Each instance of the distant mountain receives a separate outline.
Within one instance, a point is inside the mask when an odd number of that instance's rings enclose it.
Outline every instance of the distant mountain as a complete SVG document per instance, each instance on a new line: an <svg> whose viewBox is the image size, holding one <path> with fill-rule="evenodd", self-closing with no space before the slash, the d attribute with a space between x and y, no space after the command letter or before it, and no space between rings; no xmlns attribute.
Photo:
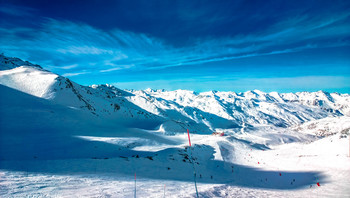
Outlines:
<svg viewBox="0 0 350 198"><path fill-rule="evenodd" d="M329 117L350 116L350 94L329 93L321 91L317 92L282 93L273 92L267 93L256 90L242 93L213 91L200 93L184 90L169 91L161 90L122 90L110 85L102 85L82 86L64 77L43 69L39 66L16 58L10 58L0 54L0 84L34 96L46 99L54 103L107 119L122 121L126 124L143 128L169 132L183 132L188 128L197 133L210 133L218 129L239 129L243 126L269 125L276 127L286 127L310 121Z"/></svg>
<svg viewBox="0 0 350 198"><path fill-rule="evenodd" d="M240 127L244 124L253 125L271 125L279 127L286 127L312 120L315 120L327 117L334 117L346 115L350 116L350 98L349 94L328 93L323 91L315 92L285 93L266 93L256 90L242 93L228 92L219 92L215 91L199 93L183 90L170 91L156 90L146 90L144 91L131 91L136 96L132 97L133 103L145 109L158 115L163 113L167 116L166 112L168 109L175 110L188 118L197 122L206 124L210 129L221 128Z"/></svg>
<svg viewBox="0 0 350 198"><path fill-rule="evenodd" d="M344 116L345 117L326 118L318 120L307 122L297 126L294 126L292 129L298 132L300 132L309 134L323 137L326 136L331 136L340 133L340 138L344 137L348 134L350 133L350 117Z"/></svg>

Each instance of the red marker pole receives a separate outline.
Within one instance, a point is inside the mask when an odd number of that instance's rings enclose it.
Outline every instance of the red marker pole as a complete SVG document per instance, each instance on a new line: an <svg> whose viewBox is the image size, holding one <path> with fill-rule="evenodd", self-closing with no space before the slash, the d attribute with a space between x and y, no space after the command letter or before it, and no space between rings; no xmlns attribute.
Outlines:
<svg viewBox="0 0 350 198"><path fill-rule="evenodd" d="M192 162L194 175L194 179L196 194L197 198L199 198L197 187L196 182L196 173L193 160L192 157L191 143L190 138L189 130L187 129L188 134L188 138L190 147L189 148L191 157L190 155L190 158Z"/></svg>
<svg viewBox="0 0 350 198"><path fill-rule="evenodd" d="M189 131L187 128L188 137L189 143L190 148L191 146L191 144Z"/></svg>

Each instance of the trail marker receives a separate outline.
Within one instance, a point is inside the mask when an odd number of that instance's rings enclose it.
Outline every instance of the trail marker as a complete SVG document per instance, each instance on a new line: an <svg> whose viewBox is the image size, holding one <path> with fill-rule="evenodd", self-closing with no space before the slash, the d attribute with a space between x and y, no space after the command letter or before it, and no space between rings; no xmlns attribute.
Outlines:
<svg viewBox="0 0 350 198"><path fill-rule="evenodd" d="M193 170L194 174L194 180L196 193L196 197L199 198L197 187L196 182L196 173L195 169L194 164L192 157L191 143L190 138L189 130L187 129L189 143L190 147L189 148L191 157L190 155L190 159L192 159L191 161L192 161Z"/></svg>
<svg viewBox="0 0 350 198"><path fill-rule="evenodd" d="M191 146L191 144L189 131L187 128L188 137L189 143L190 148Z"/></svg>

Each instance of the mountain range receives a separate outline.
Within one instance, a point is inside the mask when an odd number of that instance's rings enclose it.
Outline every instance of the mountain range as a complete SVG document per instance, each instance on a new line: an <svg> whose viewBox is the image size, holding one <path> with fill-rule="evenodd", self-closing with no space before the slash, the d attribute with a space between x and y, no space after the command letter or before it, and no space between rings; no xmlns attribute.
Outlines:
<svg viewBox="0 0 350 198"><path fill-rule="evenodd" d="M95 116L117 121L123 120L122 124L137 126L142 128L162 131L169 134L183 132L187 129L199 134L208 134L221 129L230 129L234 131L256 126L271 126L284 128L328 117L350 116L350 94L329 93L324 91L312 92L282 93L273 92L267 93L257 90L249 91L241 93L213 91L198 93L194 91L182 90L169 91L148 89L144 90L122 90L109 84L85 86L80 85L67 78L44 69L40 66L17 58L6 57L1 53L0 58L0 84L36 97L42 98L56 104L65 106L75 110Z"/></svg>

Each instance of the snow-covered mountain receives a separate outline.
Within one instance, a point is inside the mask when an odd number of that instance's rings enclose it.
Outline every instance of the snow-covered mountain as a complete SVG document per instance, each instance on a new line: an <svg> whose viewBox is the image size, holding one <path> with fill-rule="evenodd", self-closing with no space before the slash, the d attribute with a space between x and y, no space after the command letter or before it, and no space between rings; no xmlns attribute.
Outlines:
<svg viewBox="0 0 350 198"><path fill-rule="evenodd" d="M1 56L0 88L0 197L7 197L72 197L76 196L89 197L134 197L134 175L137 174L137 197L194 197L195 193L193 186L193 165L197 172L196 178L200 197L346 197L349 193L350 161L348 155L348 139L350 131L349 100L350 96L346 94L320 92L282 93L266 93L256 90L243 93L213 91L201 93L183 90L170 91L160 90L122 90L110 85L82 86L66 78L19 59ZM193 147L188 147L188 136L185 132L188 127ZM224 136L211 134L213 132L225 132Z"/></svg>
<svg viewBox="0 0 350 198"><path fill-rule="evenodd" d="M340 134L341 137L345 136L345 135L350 133L350 117L344 116L343 117L327 118L312 121L304 123L300 125L294 126L292 129L298 132L300 132L323 137L327 136L331 136L336 134Z"/></svg>
<svg viewBox="0 0 350 198"><path fill-rule="evenodd" d="M31 95L49 100L55 103L114 120L124 119L125 123L147 122L150 124L143 124L145 128L169 132L183 132L188 128L197 133L209 133L221 129L236 129L258 125L269 125L279 127L286 127L327 117L350 116L350 94L329 93L321 91L317 92L282 93L273 92L267 93L256 90L242 93L213 91L200 93L184 90L169 91L161 90L122 90L110 85L102 85L82 86L64 77L43 69L39 66L16 58L10 58L0 54L0 84L4 85Z"/></svg>
<svg viewBox="0 0 350 198"><path fill-rule="evenodd" d="M244 126L242 124L255 125L259 124L285 127L302 123L306 121L314 120L327 117L333 117L345 115L350 115L350 96L347 94L329 93L321 91L317 92L285 93L280 94L275 92L271 93L266 93L256 90L242 93L228 92L219 92L215 91L199 93L185 90L168 91L160 90L148 90L142 91L131 91L135 95L130 98L134 103L148 111L159 114L168 109L174 109L186 117L198 123L202 123L206 125L211 129L222 128L232 128Z"/></svg>

